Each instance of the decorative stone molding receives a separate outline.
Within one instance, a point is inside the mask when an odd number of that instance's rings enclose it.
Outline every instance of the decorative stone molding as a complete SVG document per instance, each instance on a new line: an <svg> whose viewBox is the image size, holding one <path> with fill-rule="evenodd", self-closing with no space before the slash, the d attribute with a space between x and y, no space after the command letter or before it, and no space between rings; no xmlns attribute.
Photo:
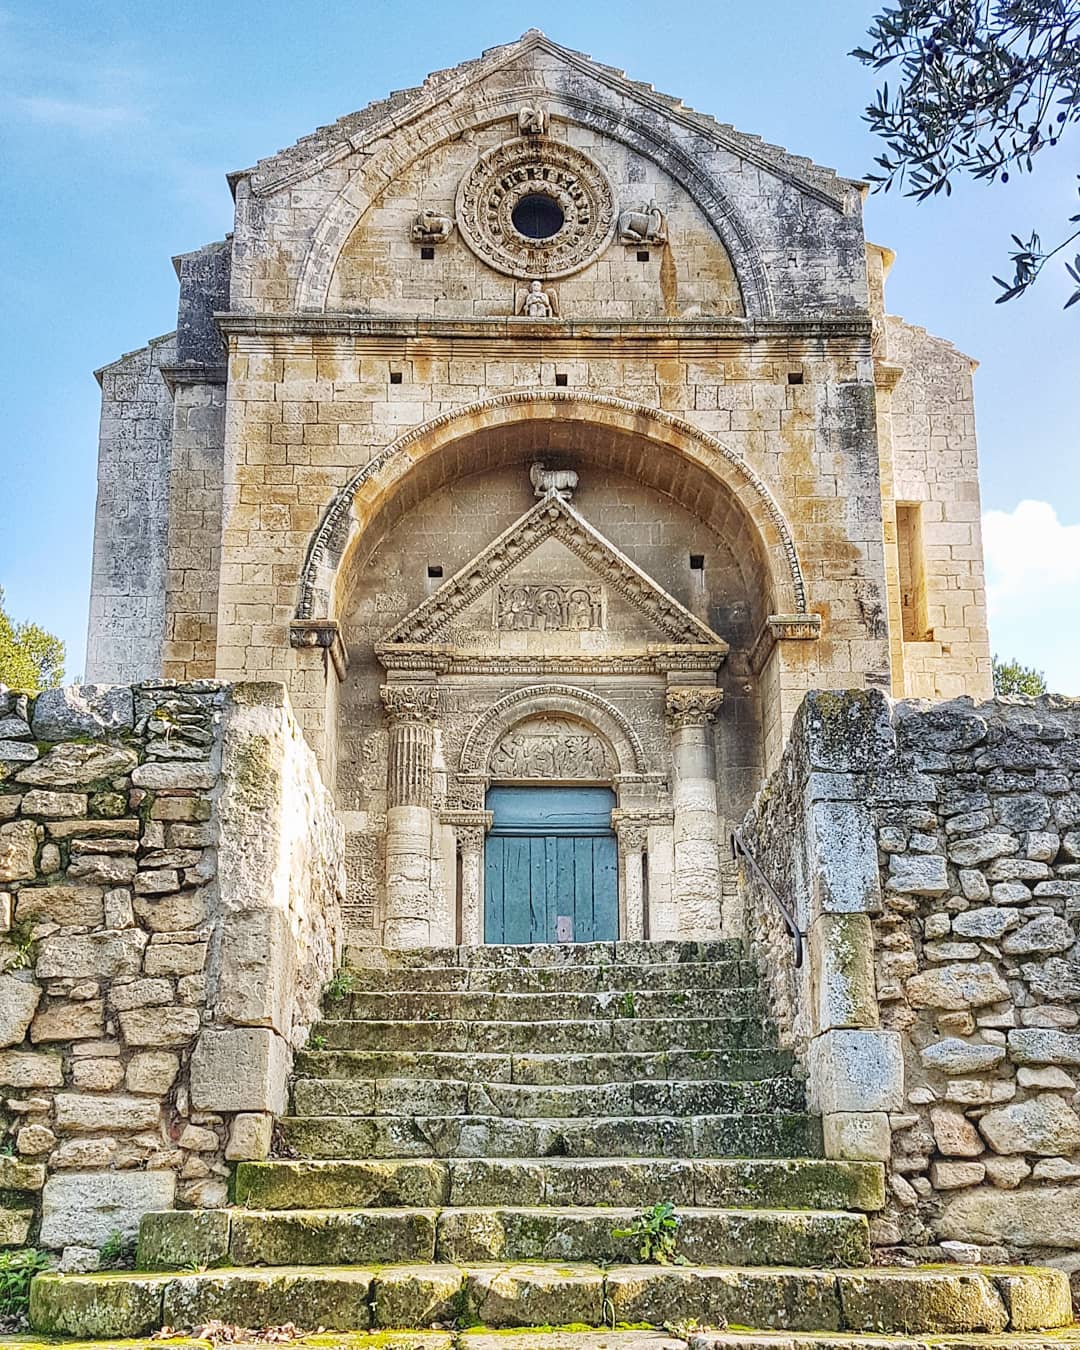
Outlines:
<svg viewBox="0 0 1080 1350"><path fill-rule="evenodd" d="M668 719L674 728L699 727L714 722L723 701L723 692L715 687L695 686L674 686L667 689L665 702Z"/></svg>
<svg viewBox="0 0 1080 1350"><path fill-rule="evenodd" d="M542 138L536 132L504 143L481 155L459 184L455 212L461 237L480 260L501 273L516 277L549 279L570 275L591 263L610 242L618 218L614 191L605 173L595 161L571 145ZM548 238L525 236L513 223L517 207L528 197L542 197L552 202L561 224ZM542 121L543 114L533 107L530 113Z"/></svg>
<svg viewBox="0 0 1080 1350"><path fill-rule="evenodd" d="M343 680L348 669L349 660L347 649L341 636L339 624L334 620L297 620L290 624L290 646L295 649L319 648L325 651L333 665L339 680Z"/></svg>
<svg viewBox="0 0 1080 1350"><path fill-rule="evenodd" d="M311 540L300 579L296 619L312 619L332 611L335 580L353 539L359 537L360 529L352 508L359 491L383 479L388 494L406 470L426 456L409 451L423 441L429 442L428 454L483 425L501 425L520 409L547 409L563 418L573 407L595 412L613 426L624 425L628 432L666 444L676 453L691 458L737 496L761 536L776 533L783 563L772 562L772 583L780 599L791 603L791 613L806 612L806 589L792 533L768 487L741 456L699 428L667 412L622 398L557 389L514 391L478 401L428 421L377 452L334 496Z"/></svg>
<svg viewBox="0 0 1080 1350"><path fill-rule="evenodd" d="M606 737L616 756L620 776L625 773L646 774L646 761L644 747L637 733L624 715L606 700L591 691L572 686L551 684L531 686L513 691L497 701L477 721L467 734L459 757L459 772L463 774L487 774L491 755L504 731L532 715L545 712L565 713L592 724Z"/></svg>
<svg viewBox="0 0 1080 1350"><path fill-rule="evenodd" d="M452 620L547 539L554 537L584 561L603 580L649 618L673 643L727 650L723 639L661 588L601 534L554 488L390 631L376 650L402 643L411 645L436 642L447 633Z"/></svg>
<svg viewBox="0 0 1080 1350"><path fill-rule="evenodd" d="M820 638L822 629L821 615L814 613L776 614L768 616L750 650L749 657L751 668L755 675L760 674L778 641L814 641Z"/></svg>

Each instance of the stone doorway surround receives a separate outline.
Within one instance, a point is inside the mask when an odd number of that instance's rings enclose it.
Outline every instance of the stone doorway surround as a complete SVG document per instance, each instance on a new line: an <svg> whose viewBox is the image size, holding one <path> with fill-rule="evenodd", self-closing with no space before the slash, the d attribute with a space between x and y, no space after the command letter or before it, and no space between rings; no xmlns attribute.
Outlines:
<svg viewBox="0 0 1080 1350"><path fill-rule="evenodd" d="M721 895L714 727L722 699L716 675L729 649L725 641L638 568L572 506L576 472L534 465L530 474L538 500L522 517L387 633L375 651L387 674L381 695L389 729L384 944L397 947L483 942L484 840L492 818L484 808L488 788L497 783L588 782L612 787L617 803L613 818L619 850L620 937L719 936ZM589 580L536 579L522 566L549 539L576 557ZM470 644L464 615L492 605L494 636ZM627 627L615 649L601 629L606 605L619 605ZM650 756L635 725L642 721L663 732L664 754ZM462 740L450 723L459 715L470 717Z"/></svg>

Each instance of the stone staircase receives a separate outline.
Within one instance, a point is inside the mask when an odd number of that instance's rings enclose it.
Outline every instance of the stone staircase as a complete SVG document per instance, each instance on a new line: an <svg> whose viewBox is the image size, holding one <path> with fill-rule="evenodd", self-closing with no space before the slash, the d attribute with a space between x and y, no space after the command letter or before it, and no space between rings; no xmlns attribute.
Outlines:
<svg viewBox="0 0 1080 1350"><path fill-rule="evenodd" d="M71 1337L141 1337L167 1326L186 1332L212 1319L255 1328L291 1323L302 1329L379 1334L321 1344L483 1348L484 1329L576 1327L558 1344L680 1346L692 1325L730 1329L701 1343L734 1349L857 1346L861 1335L888 1333L890 1350L919 1346L925 1334L963 1345L1045 1345L1020 1333L1066 1326L1071 1318L1067 1280L1054 1270L871 1267L867 1215L884 1203L884 1170L877 1164L823 1160L818 1119L809 1114L791 1056L777 1049L755 971L736 942L604 944L354 952L294 1073L292 1114L279 1121L275 1160L238 1165L232 1209L149 1214L141 1224L137 1272L37 1277L32 1288L31 1321L36 1331ZM640 1239L617 1235L647 1208L667 1201L677 1207L679 1265L640 1264ZM526 1350L556 1342L538 1330L516 1343ZM644 1331L587 1333L602 1328L668 1328L677 1339ZM410 1329L400 1342L382 1329Z"/></svg>

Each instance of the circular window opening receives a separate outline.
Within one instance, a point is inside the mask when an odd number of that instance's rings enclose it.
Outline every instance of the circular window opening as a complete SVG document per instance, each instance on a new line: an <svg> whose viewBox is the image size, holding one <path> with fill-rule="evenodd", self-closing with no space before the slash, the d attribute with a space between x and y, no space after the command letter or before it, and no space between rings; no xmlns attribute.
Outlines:
<svg viewBox="0 0 1080 1350"><path fill-rule="evenodd" d="M516 230L527 238L541 240L551 238L559 232L565 223L565 215L558 203L550 197L542 194L530 194L523 197L515 206L511 214L511 220Z"/></svg>

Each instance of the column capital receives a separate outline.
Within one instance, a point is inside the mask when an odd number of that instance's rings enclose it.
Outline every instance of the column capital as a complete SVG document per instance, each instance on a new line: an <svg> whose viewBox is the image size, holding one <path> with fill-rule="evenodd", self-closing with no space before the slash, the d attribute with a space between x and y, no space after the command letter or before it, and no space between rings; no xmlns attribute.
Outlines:
<svg viewBox="0 0 1080 1350"><path fill-rule="evenodd" d="M392 724L418 723L424 725L433 725L438 717L438 691L436 685L405 685L391 684L380 687L380 695L388 718Z"/></svg>
<svg viewBox="0 0 1080 1350"><path fill-rule="evenodd" d="M705 726L715 720L723 700L723 692L714 686L700 685L668 686L666 693L666 711L668 719L675 729Z"/></svg>

